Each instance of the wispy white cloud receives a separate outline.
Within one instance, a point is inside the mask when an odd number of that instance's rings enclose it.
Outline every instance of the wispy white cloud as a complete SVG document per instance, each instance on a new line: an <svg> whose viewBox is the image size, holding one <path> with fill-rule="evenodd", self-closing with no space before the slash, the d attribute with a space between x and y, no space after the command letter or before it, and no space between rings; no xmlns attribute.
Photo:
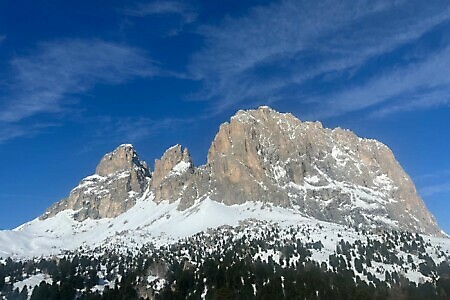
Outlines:
<svg viewBox="0 0 450 300"><path fill-rule="evenodd" d="M384 117L399 112L404 112L413 111L419 109L426 109L450 105L450 86L443 84L430 89L431 88L424 88L422 92L417 90L411 91L406 85L400 94L402 94L397 101L393 101L388 103L382 107L373 111L369 116L376 117ZM387 99L385 97L379 100L382 101Z"/></svg>
<svg viewBox="0 0 450 300"><path fill-rule="evenodd" d="M450 5L444 1L435 1L434 6L418 1L308 1L286 0L251 9L246 15L235 18L227 18L218 26L202 27L198 32L205 37L205 49L194 55L189 69L196 78L205 82L204 90L196 98L201 99L216 100L214 107L219 110L247 101L278 101L282 99L294 100L298 103L305 102L312 106L312 116L325 105L331 110L336 109L335 114L341 114L366 107L376 100L357 99L358 93L364 95L369 91L355 86L352 91L329 92L326 97L339 100L329 101L313 95L321 91L308 91L306 86L310 81L318 80L327 84L334 81L349 79L369 61L414 41L438 25L450 18ZM372 85L376 83L366 83L367 88ZM406 72L396 70L399 75ZM422 65L423 71L428 67ZM314 100L321 100L317 104Z"/></svg>
<svg viewBox="0 0 450 300"><path fill-rule="evenodd" d="M143 140L155 137L162 133L179 132L180 129L192 124L199 120L199 118L187 118L165 117L165 118L129 117L96 116L95 118L86 118L78 120L91 128L90 133L89 142L83 144L78 154L88 152L106 143L113 143L117 144L126 143L137 143Z"/></svg>
<svg viewBox="0 0 450 300"><path fill-rule="evenodd" d="M10 128L0 133L0 142L23 135L27 135L29 131L34 132L37 128L21 127L16 123L29 117L44 113L59 113L68 109L68 105L73 104L76 97L87 92L97 84L119 84L137 77L151 77L159 73L158 68L154 62L147 58L141 50L118 44L97 40L65 40L61 41L40 44L35 52L28 55L15 57L11 63L11 80L2 96L0 103L0 123L3 128Z"/></svg>
<svg viewBox="0 0 450 300"><path fill-rule="evenodd" d="M134 119L124 118L118 119L111 123L117 138L126 141L134 143L143 139L151 137L158 134L163 131L178 130L183 127L199 119L187 118L178 118L168 117L160 119L153 119L142 117L139 118L132 118Z"/></svg>
<svg viewBox="0 0 450 300"><path fill-rule="evenodd" d="M198 15L196 10L192 5L185 2L178 1L172 0L158 0L160 1L145 2L141 2L131 7L129 7L124 10L124 14L135 17L142 17L154 15L176 15L180 16L182 23L186 24L194 22L197 18Z"/></svg>
<svg viewBox="0 0 450 300"><path fill-rule="evenodd" d="M17 121L35 114L43 112L59 112L67 99L74 95L84 93L97 84L118 84L135 77L155 76L157 69L152 61L137 49L111 43L95 40L66 40L66 41L41 44L37 52L28 56L15 58L11 64L13 72L13 80L10 85L10 94L6 97L12 100L5 100L0 113L0 121L7 122Z"/></svg>
<svg viewBox="0 0 450 300"><path fill-rule="evenodd" d="M427 186L423 188L419 189L420 194L424 197L430 197L439 194L445 193L449 193L450 191L450 183L448 182L446 183L439 184Z"/></svg>
<svg viewBox="0 0 450 300"><path fill-rule="evenodd" d="M60 124L54 123L40 123L38 124L27 125L15 124L3 124L0 127L0 144L19 137L32 137L38 134L42 133L42 131L46 130L59 125Z"/></svg>
<svg viewBox="0 0 450 300"><path fill-rule="evenodd" d="M414 177L414 181L424 181L431 180L435 181L436 179L445 178L449 178L450 180L450 169L446 169L442 170L438 170L434 172L420 175Z"/></svg>
<svg viewBox="0 0 450 300"><path fill-rule="evenodd" d="M336 93L331 101L320 98L313 100L320 103L318 111L314 115L322 117L342 114L347 112L359 110L380 104L387 104L387 106L377 109L371 114L375 116L383 116L400 111L404 111L437 106L450 103L450 78L444 75L450 67L450 47L446 47L441 51L418 63L400 67L381 74L367 83L356 87L351 87L340 93Z"/></svg>
<svg viewBox="0 0 450 300"><path fill-rule="evenodd" d="M424 198L430 198L437 195L443 194L450 193L450 169L443 169L441 170L437 170L433 172L416 176L412 179L417 183L419 192Z"/></svg>

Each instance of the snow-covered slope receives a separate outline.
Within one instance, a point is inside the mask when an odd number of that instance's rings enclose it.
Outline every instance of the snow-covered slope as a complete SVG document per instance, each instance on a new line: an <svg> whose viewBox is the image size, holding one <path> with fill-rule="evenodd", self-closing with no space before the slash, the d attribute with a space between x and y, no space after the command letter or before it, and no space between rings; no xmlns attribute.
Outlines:
<svg viewBox="0 0 450 300"><path fill-rule="evenodd" d="M56 254L63 250L75 250L81 246L93 248L103 245L114 247L116 243L130 248L150 242L163 243L177 240L211 228L215 228L224 225L236 226L242 221L249 219L254 219L285 224L295 224L301 222L308 223L312 221L295 210L268 206L264 207L263 203L251 202L240 205L227 206L209 199L198 201L195 205L184 211L177 210L178 203L165 201L157 204L153 200L154 196L146 194L131 209L115 218L105 218L96 220L88 219L81 222L74 220L74 215L78 212L71 210L65 210L52 217L42 220L38 218L9 231L0 231L0 256L27 257Z"/></svg>
<svg viewBox="0 0 450 300"><path fill-rule="evenodd" d="M406 251L401 243L394 247L396 242L389 242L384 234L377 232L365 232L338 224L320 221L304 216L295 209L282 208L256 202L228 206L209 199L197 201L195 205L184 211L177 210L177 202L154 203L152 194L145 194L131 209L115 218L106 218L97 220L87 219L81 222L73 220L74 211L65 211L44 220L36 219L13 230L0 232L0 256L11 256L21 259L58 254L65 250L86 253L103 253L111 251L138 253L141 247L150 243L159 246L175 243L201 232L225 238L229 235L231 239L242 240L245 235L248 240L264 239L268 246L255 255L254 259L266 261L270 255L277 262L280 255L278 248L292 240L299 240L306 244L320 243L322 247L312 250L311 260L331 265L330 258L343 243L365 245L370 241L378 241L383 244L391 244L389 251L406 262L412 251ZM424 260L420 256L426 253L432 257L436 264L448 258L450 250L450 239L422 236L427 245L425 252L413 255L413 261L400 266L387 262L372 262L372 266L365 268L383 281L385 271L405 273L406 278L416 282L430 280L414 268ZM268 240L268 234L273 235L274 230L278 232L276 240ZM212 244L210 251L220 251L220 245ZM347 263L355 268L353 258ZM361 278L366 278L361 273Z"/></svg>
<svg viewBox="0 0 450 300"><path fill-rule="evenodd" d="M58 254L65 250L73 251L81 248L84 252L97 247L108 249L128 250L135 251L149 242L158 245L175 242L181 239L212 228L217 228L224 225L235 226L246 224L249 230L264 228L264 224L276 224L281 228L289 228L294 226L298 232L316 226L321 229L303 236L304 242L321 241L324 247L321 251L313 254L313 258L318 261L326 261L329 255L333 254L339 241L342 239L351 243L357 240L364 240L369 236L376 239L377 233L364 234L359 231L337 224L320 221L304 216L295 209L277 207L257 202L247 202L243 204L228 206L209 199L197 201L195 205L184 211L176 210L178 203L162 202L158 204L153 201L154 196L146 193L131 209L115 218L106 218L97 220L87 219L81 222L74 220L75 211L67 210L44 220L36 219L13 230L0 232L0 256L6 257L25 258ZM432 245L446 252L450 251L450 239L444 238L428 237L424 236L426 240L430 240Z"/></svg>

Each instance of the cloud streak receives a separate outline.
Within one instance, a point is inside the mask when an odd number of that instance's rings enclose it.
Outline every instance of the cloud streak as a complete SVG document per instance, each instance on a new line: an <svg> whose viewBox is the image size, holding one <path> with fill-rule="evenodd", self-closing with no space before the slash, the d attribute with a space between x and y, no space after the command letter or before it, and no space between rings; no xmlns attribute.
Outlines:
<svg viewBox="0 0 450 300"><path fill-rule="evenodd" d="M41 44L36 53L28 56L15 58L11 63L13 74L13 79L9 86L10 92L7 98L12 100L2 100L5 104L1 107L0 122L14 122L42 112L57 112L64 108L64 102L75 95L84 93L97 84L119 84L136 77L149 77L157 74L158 68L140 50L112 43L96 40L66 40L66 41Z"/></svg>
<svg viewBox="0 0 450 300"><path fill-rule="evenodd" d="M151 77L159 74L159 69L154 62L147 58L145 54L138 49L118 44L97 40L65 40L61 41L40 44L34 53L24 56L18 56L11 61L11 80L7 85L1 99L0 112L0 122L3 128L10 128L0 132L0 143L12 138L30 134L24 126L19 126L18 123L30 117L44 113L58 113L65 112L75 102L77 97L86 93L96 85L101 84L120 84L137 77ZM31 133L39 128L28 128Z"/></svg>
<svg viewBox="0 0 450 300"><path fill-rule="evenodd" d="M200 99L215 100L214 106L219 111L247 102L270 102L286 100L311 106L310 117L320 117L319 111L325 107L332 111L332 115L340 115L385 101L386 97L369 100L357 97L372 91L377 86L383 86L382 82L352 82L354 75L360 72L374 60L389 55L394 51L416 41L422 36L450 18L449 4L443 1L436 1L435 5L428 5L419 1L321 1L293 1L287 0L251 9L247 15L236 18L227 18L220 25L199 28L199 32L205 39L205 48L194 55L189 68L194 77L204 82L204 89L196 97ZM387 79L402 75L412 68L407 65L404 70L388 70L370 77L367 81L382 75ZM402 92L399 85L388 86L393 92ZM415 64L425 72L429 70L422 64ZM422 107L426 104L417 102L416 107ZM417 82L410 76L409 83ZM434 63L433 59L427 58L430 64ZM421 76L417 70L416 78ZM316 90L319 85L323 90ZM439 56L447 58L443 53ZM383 72L390 72L387 76Z"/></svg>
<svg viewBox="0 0 450 300"><path fill-rule="evenodd" d="M0 128L0 144L19 137L32 137L42 132L42 131L59 125L56 123L42 123L38 124L27 125L15 124L3 124Z"/></svg>
<svg viewBox="0 0 450 300"><path fill-rule="evenodd" d="M419 175L414 177L414 179L417 183L419 188L418 187L419 192L423 197L430 198L434 196L439 195L448 194L450 191L450 169L443 169L441 170L437 170L431 173Z"/></svg>
<svg viewBox="0 0 450 300"><path fill-rule="evenodd" d="M445 170L440 170L435 172L416 176L414 178L415 181L424 181L431 180L435 181L437 179L445 178L449 178L450 176L450 169L443 169Z"/></svg>
<svg viewBox="0 0 450 300"><path fill-rule="evenodd" d="M125 143L137 143L142 141L159 135L162 133L166 134L172 132L176 132L188 125L198 122L199 118L185 118L167 117L159 119L155 118L139 117L123 117L97 116L94 118L85 118L78 121L83 123L91 128L89 137L90 142L83 145L79 154L87 152L105 143L105 142L118 144Z"/></svg>
<svg viewBox="0 0 450 300"><path fill-rule="evenodd" d="M450 191L450 183L441 183L443 184L438 184L425 187L419 190L421 195L424 197L430 197L439 194L445 193L449 193Z"/></svg>
<svg viewBox="0 0 450 300"><path fill-rule="evenodd" d="M132 7L130 7L124 10L124 14L129 16L136 17L143 17L155 15L176 15L180 16L183 24L193 23L197 18L198 15L196 10L191 6L185 3L185 2L169 0L160 0L146 3L144 2L139 3Z"/></svg>
<svg viewBox="0 0 450 300"><path fill-rule="evenodd" d="M374 116L385 116L397 112L444 105L450 103L450 78L447 76L443 76L450 67L450 46L420 62L410 65L397 68L379 76L360 86L350 88L340 93L334 95L333 100L313 99L320 104L322 113L315 113L322 117L340 115L348 112L360 110L380 104L389 104L370 113ZM328 110L324 113L325 108Z"/></svg>
<svg viewBox="0 0 450 300"><path fill-rule="evenodd" d="M110 125L114 130L118 139L125 141L129 141L134 143L143 139L151 137L161 133L162 131L173 130L178 130L181 128L198 120L198 118L174 118L168 117L161 119L151 119L143 117L130 119L131 118L124 118L116 120Z"/></svg>

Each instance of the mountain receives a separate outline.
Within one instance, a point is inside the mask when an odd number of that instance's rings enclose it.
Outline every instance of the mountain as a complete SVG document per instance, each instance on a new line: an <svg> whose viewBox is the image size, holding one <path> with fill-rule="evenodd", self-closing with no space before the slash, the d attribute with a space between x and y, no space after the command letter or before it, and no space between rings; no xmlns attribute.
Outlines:
<svg viewBox="0 0 450 300"><path fill-rule="evenodd" d="M52 205L40 219L43 220L50 218L67 209L75 210L78 212L73 217L78 221L83 221L87 219L110 218L116 217L135 205L137 199L142 196L148 185L150 178L150 172L146 163L139 160L138 156L132 145L125 144L120 146L112 152L105 155L101 160L97 167L94 175L84 178L77 187L73 189L68 197Z"/></svg>
<svg viewBox="0 0 450 300"><path fill-rule="evenodd" d="M145 162L141 160L131 144L123 144L100 160L94 174L83 179L70 193L68 197L52 205L42 216L11 231L0 232L0 254L7 255L27 256L55 253L64 249L70 250L85 245L94 247L123 236L134 238L141 235L142 244L152 236L164 236L175 240L209 228L224 225L236 225L241 221L252 218L276 222L291 218L291 223L313 220L328 222L369 230L391 229L437 236L444 235L418 195L412 181L401 167L388 147L378 141L360 138L349 130L323 128L320 122L302 122L291 114L277 112L267 106L253 110L239 111L227 122L222 124L210 147L206 164L195 168L187 149L177 145L170 148L155 162L153 173Z"/></svg>
<svg viewBox="0 0 450 300"><path fill-rule="evenodd" d="M101 159L94 175L86 178L70 193L69 197L51 206L41 218L45 219L67 209L76 210L75 219L82 221L87 218L96 219L115 217L130 209L148 188L156 203L167 201L171 203L178 201L177 209L183 211L206 199L229 205L243 204L252 201L293 209L316 219L351 226L370 228L387 227L433 235L442 234L436 223L417 193L413 182L401 167L388 147L378 141L360 138L348 130L323 128L320 122L302 122L291 114L283 114L266 107L261 107L255 110L238 111L229 122L222 124L209 150L206 165L194 167L188 150L177 145L167 150L160 159L155 161L155 168L152 174L146 163L139 160L137 153L131 145L122 145Z"/></svg>
<svg viewBox="0 0 450 300"><path fill-rule="evenodd" d="M349 130L323 128L320 122L302 122L291 114L277 112L267 106L253 110L239 111L227 122L222 124L209 149L206 165L194 166L188 150L179 145L172 146L155 162L153 171L139 156L131 144L123 144L102 158L91 176L85 178L63 199L48 208L43 215L12 230L0 231L0 296L5 295L7 299L44 299L57 294L83 299L109 299L112 294L131 299L140 297L154 299L225 297L224 283L234 299L245 288L247 295L280 299L265 294L275 291L287 294L308 288L304 297L339 295L343 299L358 298L360 293L379 295L394 293L393 299L415 295L438 295L443 299L450 293L449 238L438 226L416 191L413 182L401 167L387 146L377 141L358 137ZM327 285L338 286L340 291L323 289ZM308 281L319 276L323 282Z"/></svg>

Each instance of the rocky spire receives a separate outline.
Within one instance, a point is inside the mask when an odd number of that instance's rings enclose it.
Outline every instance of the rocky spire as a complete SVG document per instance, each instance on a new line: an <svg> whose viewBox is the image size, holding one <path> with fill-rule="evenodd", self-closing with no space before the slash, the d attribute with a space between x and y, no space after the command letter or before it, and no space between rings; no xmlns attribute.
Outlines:
<svg viewBox="0 0 450 300"><path fill-rule="evenodd" d="M155 161L155 168L152 179L151 185L151 189L154 193L155 197L155 201L167 200L171 201L180 200L187 198L191 199L197 197L197 190L190 188L187 189L194 177L193 174L195 169L191 158L187 148L182 149L181 145L175 145L166 150L161 159ZM187 195L186 193L190 191L194 193Z"/></svg>
<svg viewBox="0 0 450 300"><path fill-rule="evenodd" d="M160 159L155 160L154 172L151 186L155 187L159 186L164 179L171 173L174 175L179 174L186 172L192 173L193 165L189 152L187 148L183 148L178 144L168 148Z"/></svg>
<svg viewBox="0 0 450 300"><path fill-rule="evenodd" d="M106 154L101 160L96 169L96 173L83 179L78 186L73 189L68 197L52 205L41 218L46 218L54 215L63 210L69 209L77 211L75 218L81 221L89 217L94 219L117 216L134 206L137 199L143 195L148 186L150 178L150 172L146 163L140 160L133 146L128 144L123 144L110 153Z"/></svg>
<svg viewBox="0 0 450 300"><path fill-rule="evenodd" d="M148 171L148 167L146 163L139 160L138 156L132 144L122 144L113 151L105 155L101 160L97 166L95 174L102 176L106 176L111 175L117 172L129 171L135 169L142 169L143 172Z"/></svg>

